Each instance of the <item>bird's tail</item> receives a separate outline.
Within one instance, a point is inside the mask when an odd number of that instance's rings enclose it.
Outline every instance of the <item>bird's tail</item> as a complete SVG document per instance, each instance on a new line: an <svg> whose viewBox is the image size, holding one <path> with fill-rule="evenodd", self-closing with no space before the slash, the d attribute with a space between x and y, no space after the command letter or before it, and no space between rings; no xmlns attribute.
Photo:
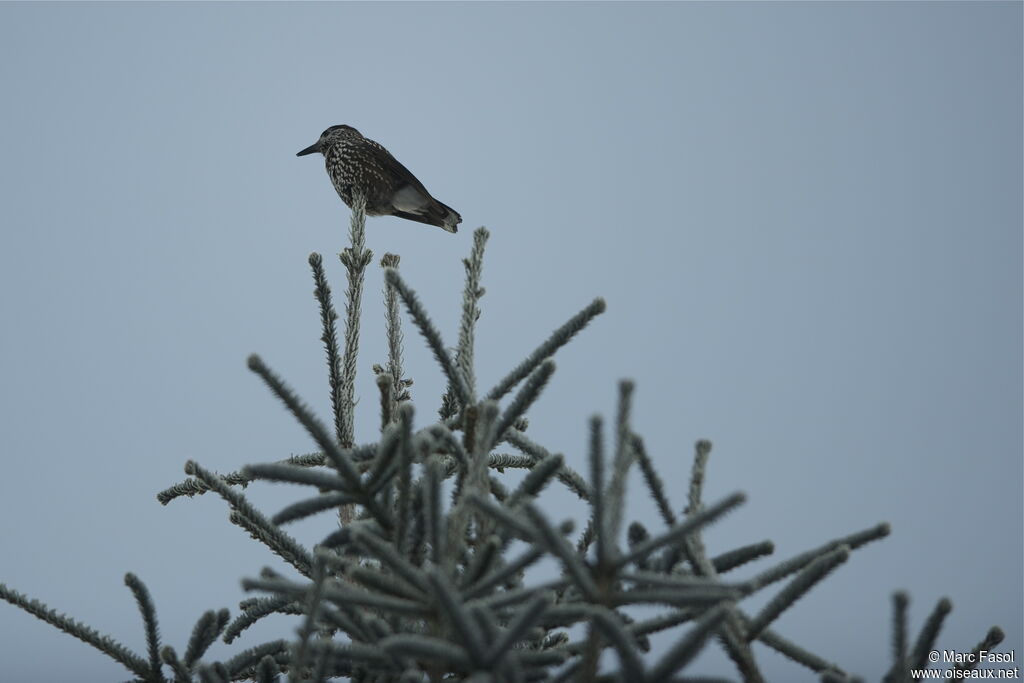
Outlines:
<svg viewBox="0 0 1024 683"><path fill-rule="evenodd" d="M458 224L462 221L460 214L450 207L440 202L435 200L433 204L440 210L437 212L440 222L435 224L451 233L456 233ZM432 210L436 207L432 206Z"/></svg>
<svg viewBox="0 0 1024 683"><path fill-rule="evenodd" d="M406 211L395 210L392 215L414 221L439 227L451 233L457 233L458 225L462 220L460 215L452 208L430 197L430 199L426 206L414 213Z"/></svg>

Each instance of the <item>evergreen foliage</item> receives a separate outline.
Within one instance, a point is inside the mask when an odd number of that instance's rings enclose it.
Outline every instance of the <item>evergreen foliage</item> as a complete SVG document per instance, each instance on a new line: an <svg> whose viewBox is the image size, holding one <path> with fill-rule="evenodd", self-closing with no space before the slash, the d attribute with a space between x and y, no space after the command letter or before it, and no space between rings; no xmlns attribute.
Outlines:
<svg viewBox="0 0 1024 683"><path fill-rule="evenodd" d="M139 604L147 646L146 656L1 584L1 598L91 645L124 665L139 682L214 682L347 679L361 683L470 683L687 681L683 672L703 648L714 642L728 653L740 681L762 681L754 643L776 650L826 681L859 681L839 665L796 645L771 627L779 616L861 547L890 533L885 523L834 540L740 579L733 572L774 552L768 540L709 556L702 535L709 525L745 502L742 492L705 504L702 489L711 443L697 442L687 499L674 502L631 422L633 383L621 382L610 442L600 417L590 420L587 478L528 436L526 414L556 370L552 357L606 308L602 299L595 300L555 331L491 389L478 390L474 350L487 230L477 229L468 259L457 345L450 351L414 290L400 275L398 255L384 255L387 366L373 366L380 394L380 431L373 438L357 444L353 414L363 281L373 253L364 244L364 204L354 200L349 246L339 255L348 276L342 339L336 328L337 315L320 254L310 256L326 354L333 425L325 425L257 355L248 364L310 434L320 450L273 463L249 465L223 476L190 461L184 468L190 478L157 494L160 503L213 491L231 510L230 519L292 567L291 577L266 569L241 584L256 596L243 601L233 620L226 609L202 614L182 654L161 642L155 606L142 580L130 573L124 579ZM399 302L427 343L448 381L436 422L416 430L404 364ZM923 668L951 604L942 598L913 643L909 641L906 594L894 595L893 660L887 683L911 681L911 668ZM296 636L249 648L224 662L203 659L216 639L232 644L253 623L276 614L303 615ZM263 514L239 490L256 479L307 486L308 496L273 515ZM552 519L537 501L556 480L585 502L591 512L577 537L573 521ZM627 520L626 481L635 464L657 508L663 529ZM284 525L325 511L337 515L320 544L308 549L285 532ZM659 656L649 656L651 634L670 632L675 642ZM758 591L774 591L762 609L749 613L742 601ZM531 568L545 558L557 560L561 574L545 578ZM1003 637L994 627L974 651L993 648ZM510 467L527 471L515 487L502 474ZM636 606L658 609L654 616L638 619Z"/></svg>

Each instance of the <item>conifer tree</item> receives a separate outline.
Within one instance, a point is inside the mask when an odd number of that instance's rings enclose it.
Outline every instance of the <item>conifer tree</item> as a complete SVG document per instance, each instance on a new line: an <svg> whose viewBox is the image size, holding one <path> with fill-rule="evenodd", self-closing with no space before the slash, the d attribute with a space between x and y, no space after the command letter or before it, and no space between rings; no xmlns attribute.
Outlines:
<svg viewBox="0 0 1024 683"><path fill-rule="evenodd" d="M354 199L349 246L339 255L347 277L342 331L321 255L309 256L322 327L332 424L325 424L258 355L248 365L310 434L317 451L220 475L191 460L184 465L188 478L157 494L161 503L213 492L230 508L230 520L291 566L286 575L266 568L241 583L251 594L233 618L227 609L206 611L198 621L183 651L162 643L155 604L142 580L130 572L124 578L141 611L147 650L142 656L86 625L0 584L0 597L94 647L124 665L139 682L295 681L349 680L360 683L666 682L687 680L688 667L704 647L724 648L734 667L713 680L763 681L758 650L773 649L828 682L854 681L841 652L820 655L807 651L773 628L777 618L864 545L889 535L885 522L837 538L795 556L761 566L774 549L770 540L711 553L703 539L708 526L745 503L742 492L705 502L703 486L712 444L696 442L688 490L666 488L632 421L633 382L619 383L617 413L608 427L595 415L580 441L588 447L585 473L575 470L563 454L550 452L528 428L527 413L555 372L554 356L606 309L603 299L595 299L554 331L492 387L478 387L475 369L475 328L480 317L486 230L477 229L465 267L465 283L456 346L450 350L410 283L401 276L397 254L383 255L386 365L371 365L379 392L379 424L355 427L355 373L367 367L359 352L363 283L374 254L364 246L365 204ZM905 592L893 596L893 664L884 681L902 683L929 665L927 656L952 605L943 597L911 643ZM402 307L431 350L448 383L433 420L430 406L414 409L403 359ZM246 649L224 662L204 657L217 638L231 644L255 623L281 614L301 615L299 631ZM269 516L252 505L241 490L253 481L284 482L305 487L303 498ZM661 516L656 526L630 519L625 483L633 472L641 477ZM589 513L581 520L555 518L542 506L546 488L563 485L584 503ZM315 515L327 519L321 543L309 549L287 534L287 524ZM651 635L669 633L673 643L661 653L651 653ZM991 650L1004 636L994 626L974 650ZM762 591L772 596L758 611L745 606L746 598ZM560 570L548 576L535 568L542 559L553 559Z"/></svg>

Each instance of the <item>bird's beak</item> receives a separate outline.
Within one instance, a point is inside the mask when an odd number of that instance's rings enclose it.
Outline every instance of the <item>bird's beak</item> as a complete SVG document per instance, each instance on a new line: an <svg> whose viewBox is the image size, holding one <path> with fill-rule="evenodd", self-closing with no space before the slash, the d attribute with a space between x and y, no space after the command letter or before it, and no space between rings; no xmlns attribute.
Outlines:
<svg viewBox="0 0 1024 683"><path fill-rule="evenodd" d="M306 155L312 154L318 152L319 152L319 140L318 142L298 152L296 155L300 157Z"/></svg>

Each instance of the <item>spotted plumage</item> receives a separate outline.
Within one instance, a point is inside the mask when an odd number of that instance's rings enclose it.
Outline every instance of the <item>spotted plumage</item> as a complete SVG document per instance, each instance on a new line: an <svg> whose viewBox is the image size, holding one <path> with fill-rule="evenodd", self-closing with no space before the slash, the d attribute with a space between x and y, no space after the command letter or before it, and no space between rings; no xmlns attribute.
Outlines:
<svg viewBox="0 0 1024 683"><path fill-rule="evenodd" d="M324 131L317 142L296 154L302 156L318 152L324 155L326 169L335 189L345 204L351 207L354 193L359 192L366 198L366 215L390 215L439 227L454 234L462 218L456 211L433 198L419 180L380 144L361 135L355 128L345 125L336 125Z"/></svg>

